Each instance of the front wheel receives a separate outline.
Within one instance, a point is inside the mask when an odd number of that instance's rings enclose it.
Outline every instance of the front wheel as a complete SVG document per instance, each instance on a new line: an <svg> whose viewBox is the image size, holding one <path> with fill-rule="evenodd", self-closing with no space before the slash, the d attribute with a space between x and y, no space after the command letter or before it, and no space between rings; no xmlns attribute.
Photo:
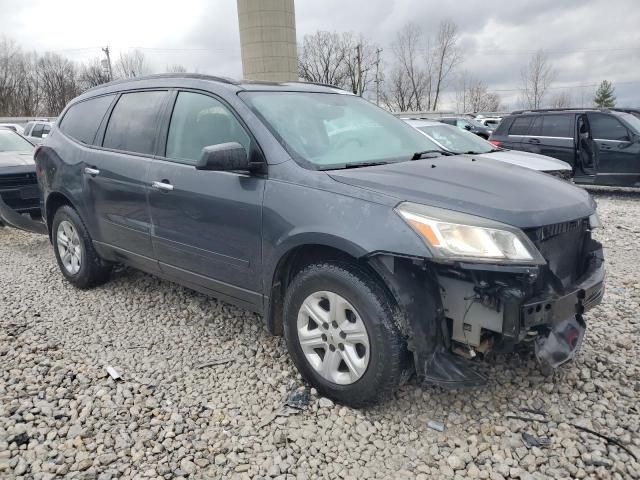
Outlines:
<svg viewBox="0 0 640 480"><path fill-rule="evenodd" d="M407 376L408 356L405 343L393 320L394 304L392 299L376 277L358 266L343 264L317 264L306 267L294 278L287 291L284 308L285 335L289 351L300 373L324 395L344 404L360 407L377 403L389 397L400 385Z"/></svg>

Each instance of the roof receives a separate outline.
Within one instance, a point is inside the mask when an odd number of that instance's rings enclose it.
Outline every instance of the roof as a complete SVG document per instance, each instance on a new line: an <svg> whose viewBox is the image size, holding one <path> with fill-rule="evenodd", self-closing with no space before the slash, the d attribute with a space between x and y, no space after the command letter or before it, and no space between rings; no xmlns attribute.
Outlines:
<svg viewBox="0 0 640 480"><path fill-rule="evenodd" d="M332 93L349 93L336 86L321 83L300 81L276 82L245 80L237 80L226 77L191 73L164 73L117 80L96 86L88 90L84 93L94 93L101 90L107 90L111 91L118 90L117 86L126 87L158 81L165 87L172 80L188 80L212 82L222 86L227 86L236 90L261 91L269 90L317 92Z"/></svg>

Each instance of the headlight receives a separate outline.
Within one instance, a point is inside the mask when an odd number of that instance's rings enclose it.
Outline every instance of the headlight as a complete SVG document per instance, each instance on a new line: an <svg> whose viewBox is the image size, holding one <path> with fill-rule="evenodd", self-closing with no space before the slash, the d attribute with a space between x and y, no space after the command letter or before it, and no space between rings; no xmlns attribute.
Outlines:
<svg viewBox="0 0 640 480"><path fill-rule="evenodd" d="M453 260L525 264L546 264L545 260L527 236L518 228L472 215L408 202L404 202L397 206L395 210L423 240L436 258Z"/></svg>

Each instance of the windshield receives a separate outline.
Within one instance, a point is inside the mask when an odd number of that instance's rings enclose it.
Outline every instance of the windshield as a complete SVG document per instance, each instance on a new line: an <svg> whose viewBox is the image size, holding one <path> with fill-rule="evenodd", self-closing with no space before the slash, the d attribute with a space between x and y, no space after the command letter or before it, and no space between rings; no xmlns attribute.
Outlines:
<svg viewBox="0 0 640 480"><path fill-rule="evenodd" d="M456 127L445 125L438 125L436 126L426 126L418 127L418 129L425 133L448 150L457 153L488 153L496 149L493 145L474 134Z"/></svg>
<svg viewBox="0 0 640 480"><path fill-rule="evenodd" d="M632 128L636 134L640 134L640 118L639 118L632 114L628 113L624 112L626 113L621 113L619 114L621 118L622 118L626 121L628 125L632 127Z"/></svg>
<svg viewBox="0 0 640 480"><path fill-rule="evenodd" d="M6 129L0 129L0 152L30 152L34 149L33 145L16 133L10 130Z"/></svg>
<svg viewBox="0 0 640 480"><path fill-rule="evenodd" d="M437 145L405 123L366 100L353 95L301 92L241 92L241 96L263 120L267 126L294 159L311 164L317 168L341 168L364 163L388 163L411 160L415 153L431 150L441 150Z"/></svg>

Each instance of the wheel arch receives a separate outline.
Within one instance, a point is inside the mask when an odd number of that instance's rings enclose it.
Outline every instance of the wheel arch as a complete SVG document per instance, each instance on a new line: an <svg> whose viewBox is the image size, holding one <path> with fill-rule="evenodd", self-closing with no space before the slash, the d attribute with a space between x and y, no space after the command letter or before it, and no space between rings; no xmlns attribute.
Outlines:
<svg viewBox="0 0 640 480"><path fill-rule="evenodd" d="M77 213L78 210L69 198L69 196L61 192L55 191L48 195L45 201L45 218L50 242L52 239L52 226L55 213L62 205L67 205L74 209Z"/></svg>

